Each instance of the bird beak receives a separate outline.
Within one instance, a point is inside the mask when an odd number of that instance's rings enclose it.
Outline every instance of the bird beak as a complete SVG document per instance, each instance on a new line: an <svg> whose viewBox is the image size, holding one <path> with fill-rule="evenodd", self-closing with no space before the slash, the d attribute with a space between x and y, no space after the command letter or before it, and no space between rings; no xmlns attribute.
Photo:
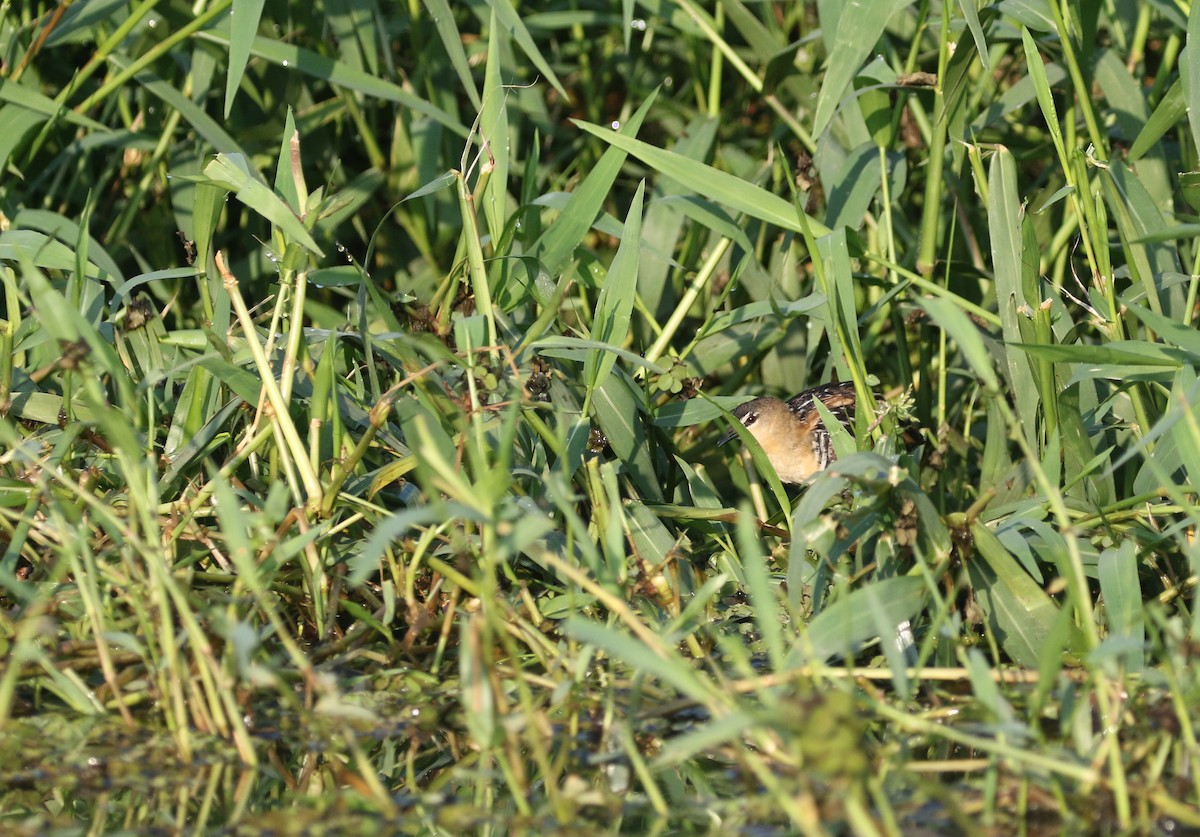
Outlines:
<svg viewBox="0 0 1200 837"><path fill-rule="evenodd" d="M736 437L736 430L731 429L721 436L717 443L718 446L723 446Z"/></svg>

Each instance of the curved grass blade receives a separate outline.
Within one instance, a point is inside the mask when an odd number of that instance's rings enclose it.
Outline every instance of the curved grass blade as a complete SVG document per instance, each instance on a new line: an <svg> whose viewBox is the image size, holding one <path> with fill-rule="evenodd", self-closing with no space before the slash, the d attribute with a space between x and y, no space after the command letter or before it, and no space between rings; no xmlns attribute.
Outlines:
<svg viewBox="0 0 1200 837"><path fill-rule="evenodd" d="M537 69L564 99L570 100L570 96L562 85L554 71L543 55L540 49L511 3L506 0L487 0L489 6L499 21L508 31Z"/></svg>

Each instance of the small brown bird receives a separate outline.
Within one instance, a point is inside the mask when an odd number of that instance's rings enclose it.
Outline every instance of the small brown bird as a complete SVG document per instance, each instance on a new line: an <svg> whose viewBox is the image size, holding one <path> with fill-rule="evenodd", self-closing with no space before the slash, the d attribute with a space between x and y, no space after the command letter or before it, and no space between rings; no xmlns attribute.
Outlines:
<svg viewBox="0 0 1200 837"><path fill-rule="evenodd" d="M814 405L818 399L834 418L846 426L853 424L856 396L853 382L826 384L808 389L786 401L770 396L757 398L736 408L732 413L746 427L759 443L783 483L801 483L816 472L825 469L836 459L830 435ZM732 429L717 442L722 445L736 436Z"/></svg>

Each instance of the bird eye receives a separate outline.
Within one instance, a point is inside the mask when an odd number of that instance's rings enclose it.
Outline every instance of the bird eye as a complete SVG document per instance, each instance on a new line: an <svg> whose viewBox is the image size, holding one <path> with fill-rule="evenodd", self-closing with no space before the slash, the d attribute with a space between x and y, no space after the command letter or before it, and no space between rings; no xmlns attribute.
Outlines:
<svg viewBox="0 0 1200 837"><path fill-rule="evenodd" d="M758 418L757 414L753 413L748 413L742 420L743 425L747 427L751 426Z"/></svg>

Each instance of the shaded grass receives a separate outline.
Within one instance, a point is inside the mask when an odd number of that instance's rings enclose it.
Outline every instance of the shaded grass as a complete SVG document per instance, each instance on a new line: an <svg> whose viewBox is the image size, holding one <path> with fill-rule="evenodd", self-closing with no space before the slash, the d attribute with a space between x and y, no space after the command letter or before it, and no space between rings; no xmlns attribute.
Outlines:
<svg viewBox="0 0 1200 837"><path fill-rule="evenodd" d="M4 189L0 523L3 527L0 716L8 746L5 807L23 827L273 828L281 810L424 830L569 828L581 818L597 829L752 827L864 833L1019 827L1053 811L1056 826L1097 830L1197 824L1194 551L1196 227L1172 173L1196 168L1180 16L1164 7L1117 13L1055 5L1031 12L862 2L843 11L742 5L559 9L524 17L504 1L459 11L434 2L407 14L338 6L274 13L217 2L198 15L169 3L104 21L75 8L6 10ZM835 377L886 393L891 412L924 428L918 450L896 444L894 417L841 433L838 465L801 491L785 489L756 448L744 460L713 447L740 395L790 392ZM173 759L193 775L158 774Z"/></svg>

